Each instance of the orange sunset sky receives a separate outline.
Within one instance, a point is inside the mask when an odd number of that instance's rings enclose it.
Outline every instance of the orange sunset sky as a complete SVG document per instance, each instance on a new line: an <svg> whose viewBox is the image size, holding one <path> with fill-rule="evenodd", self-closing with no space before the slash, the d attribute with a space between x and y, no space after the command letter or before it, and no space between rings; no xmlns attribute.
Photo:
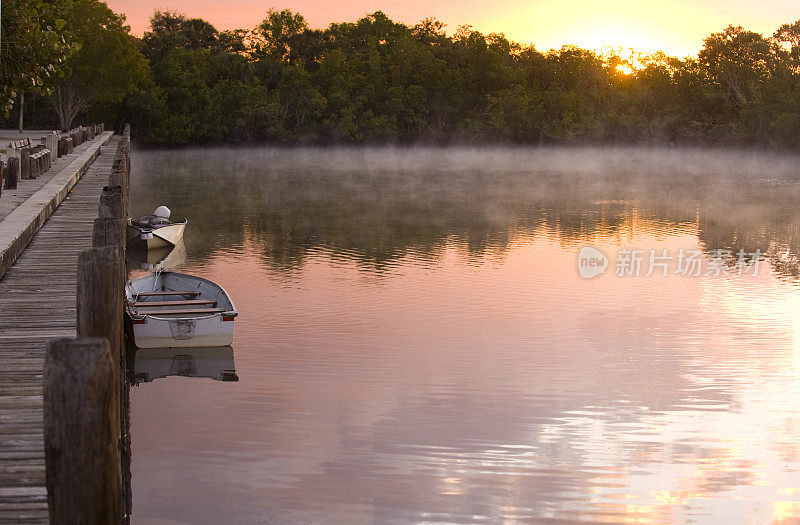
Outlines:
<svg viewBox="0 0 800 525"><path fill-rule="evenodd" d="M606 46L633 48L644 51L662 50L673 55L683 56L697 53L704 37L733 23L769 36L781 24L800 19L800 0L689 0L655 2L644 0L532 0L444 0L437 2L418 0L348 0L323 2L311 0L119 0L105 0L114 11L126 14L134 34L140 36L148 27L150 14L156 9L176 11L192 17L204 18L219 29L252 28L262 19L269 8L290 9L303 15L311 27L324 28L332 22L353 21L366 14L380 10L396 21L412 25L425 17L435 17L445 23L447 32L452 34L459 25L470 24L482 33L503 32L512 40L535 45L538 50L557 48L564 44L575 44L585 48L596 49Z"/></svg>

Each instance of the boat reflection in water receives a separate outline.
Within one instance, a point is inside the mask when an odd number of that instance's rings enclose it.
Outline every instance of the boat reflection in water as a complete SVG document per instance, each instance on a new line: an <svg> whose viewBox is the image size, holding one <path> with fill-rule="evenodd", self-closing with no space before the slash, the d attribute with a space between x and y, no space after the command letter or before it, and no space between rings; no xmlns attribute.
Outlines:
<svg viewBox="0 0 800 525"><path fill-rule="evenodd" d="M126 257L128 269L133 270L144 270L151 271L159 269L165 270L180 267L186 261L187 253L183 238L176 245L150 249L132 248L128 248Z"/></svg>
<svg viewBox="0 0 800 525"><path fill-rule="evenodd" d="M164 348L149 348L129 349L127 366L131 384L139 384L170 376L208 378L220 381L239 381L235 370L233 349L230 345L222 347Z"/></svg>

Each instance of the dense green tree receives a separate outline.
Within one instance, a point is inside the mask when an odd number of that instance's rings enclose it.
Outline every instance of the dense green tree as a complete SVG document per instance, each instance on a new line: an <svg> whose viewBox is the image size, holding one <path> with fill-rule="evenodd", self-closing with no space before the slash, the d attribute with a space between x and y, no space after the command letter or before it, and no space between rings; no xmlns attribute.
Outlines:
<svg viewBox="0 0 800 525"><path fill-rule="evenodd" d="M716 110L720 115L724 133L747 138L763 137L768 126L769 114L768 109L764 104L764 89L776 72L776 56L772 51L769 41L760 34L745 30L740 26L730 26L721 32L713 34L706 38L704 46L697 57L701 69L716 90L720 98Z"/></svg>
<svg viewBox="0 0 800 525"><path fill-rule="evenodd" d="M63 75L64 63L79 47L76 43L65 38L68 32L66 18L72 10L72 0L5 0L2 5L0 56L0 110L7 114L18 94L23 92L48 93L59 77Z"/></svg>
<svg viewBox="0 0 800 525"><path fill-rule="evenodd" d="M151 31L146 32L142 41L143 54L149 58L151 74L158 89L151 93L154 100L148 105L166 109L157 112L155 118L149 117L140 105L135 123L144 125L141 131L147 140L159 143L183 144L194 141L219 141L239 138L243 132L237 122L241 119L250 86L254 81L253 66L247 55L246 32L241 30L218 32L211 24L199 19L191 19L177 13L156 11L151 20Z"/></svg>
<svg viewBox="0 0 800 525"><path fill-rule="evenodd" d="M66 76L56 87L51 99L62 130L69 129L78 113L92 103L118 103L135 91L148 74L147 63L139 51L134 38L129 33L130 28L124 24L124 16L115 14L105 3L98 0L73 0L73 5L67 18L66 26L72 39L81 47L65 64Z"/></svg>
<svg viewBox="0 0 800 525"><path fill-rule="evenodd" d="M379 11L352 22L334 23L324 30L310 30L301 14L286 10L271 10L254 30L219 33L210 24L172 13L156 12L142 43L166 111L147 131L151 141L174 143L226 140L293 142L327 140L341 141L498 140L529 143L575 141L613 142L752 141L782 145L797 145L800 126L800 22L783 26L770 38L734 26L709 36L697 58L680 60L660 54L651 55L610 53L604 55L571 46L545 53L511 42L502 34L485 35L465 25L448 37L441 22L429 18L412 27L393 21Z"/></svg>
<svg viewBox="0 0 800 525"><path fill-rule="evenodd" d="M150 19L151 29L144 34L142 50L146 57L154 63L164 59L172 50L178 48L187 50L200 49L210 49L219 43L219 33L212 25L201 19L191 19L181 14L168 11L156 11Z"/></svg>
<svg viewBox="0 0 800 525"><path fill-rule="evenodd" d="M767 37L734 25L706 37L698 56L679 59L659 53L647 55L619 49L600 53L571 46L545 52L513 42L501 34L483 34L465 25L448 34L443 23L430 18L412 26L396 22L379 10L352 22L337 22L323 29L311 29L299 12L271 9L255 28L219 31L207 21L168 11L156 11L142 40L129 36L123 17L113 14L101 0L9 0L4 3L2 58L2 103L6 111L22 86L30 90L33 119L48 126L57 112L62 127L73 121L101 118L115 123L132 122L139 137L151 143L176 144L228 141L291 143L312 142L510 141L520 143L729 143L800 147L800 21L786 24ZM45 111L39 94L55 87L56 111Z"/></svg>

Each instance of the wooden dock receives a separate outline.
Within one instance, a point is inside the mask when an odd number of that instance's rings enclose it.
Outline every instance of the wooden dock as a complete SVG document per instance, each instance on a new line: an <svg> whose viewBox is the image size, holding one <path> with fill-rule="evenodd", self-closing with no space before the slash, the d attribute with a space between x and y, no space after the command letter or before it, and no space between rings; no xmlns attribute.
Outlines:
<svg viewBox="0 0 800 525"><path fill-rule="evenodd" d="M103 187L107 185L118 140L116 135L101 151L99 156L42 228L0 282L0 523L48 522L48 508L45 484L45 463L43 417L43 368L47 343L57 337L76 337L76 270L79 252L92 246L93 221L97 216L99 200Z"/></svg>

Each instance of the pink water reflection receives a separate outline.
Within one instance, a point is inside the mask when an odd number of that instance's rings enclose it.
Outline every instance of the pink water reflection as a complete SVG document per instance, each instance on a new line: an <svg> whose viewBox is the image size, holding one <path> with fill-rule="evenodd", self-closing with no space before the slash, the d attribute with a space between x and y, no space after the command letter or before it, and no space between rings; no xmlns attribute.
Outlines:
<svg viewBox="0 0 800 525"><path fill-rule="evenodd" d="M797 328L800 299L796 285L779 279L767 263L757 277L690 278L675 276L580 278L575 265L578 248L587 241L612 254L622 245L674 250L701 248L700 221L653 221L632 210L611 228L600 226L581 237L565 237L549 222L517 229L512 224L502 248L490 245L476 252L456 234L421 252L410 248L379 268L356 254L319 244L306 249L302 265L289 272L262 257L270 238L246 225L240 241L200 261L190 257L185 269L222 283L240 310L234 345L238 384L170 377L133 390L134 521L169 523L330 523L487 522L546 519L623 523L680 523L785 522L800 519L797 432L800 427L800 335Z"/></svg>

